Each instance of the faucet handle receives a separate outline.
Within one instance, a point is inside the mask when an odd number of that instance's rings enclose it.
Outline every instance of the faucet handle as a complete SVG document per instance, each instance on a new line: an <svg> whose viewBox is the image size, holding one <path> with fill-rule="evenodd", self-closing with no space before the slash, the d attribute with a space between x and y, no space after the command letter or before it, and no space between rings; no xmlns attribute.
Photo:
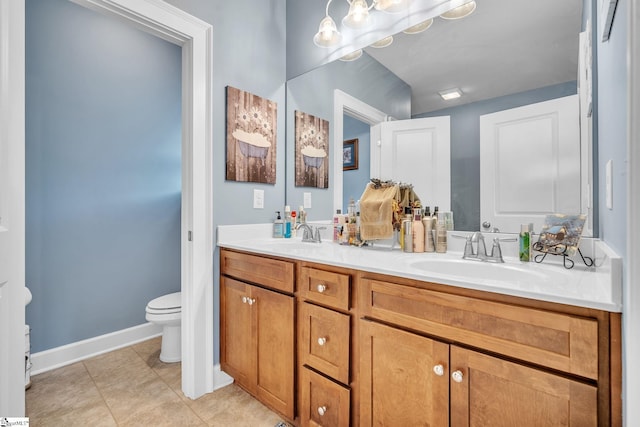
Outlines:
<svg viewBox="0 0 640 427"><path fill-rule="evenodd" d="M317 242L320 243L322 242L321 237L320 230L324 230L327 228L323 226L324 227L317 226L319 227L315 227L315 231L313 239Z"/></svg>
<svg viewBox="0 0 640 427"><path fill-rule="evenodd" d="M518 240L517 238L502 238L494 237L493 240L493 244L490 256L489 257L490 260L502 263L504 262L501 249L500 242L514 242Z"/></svg>

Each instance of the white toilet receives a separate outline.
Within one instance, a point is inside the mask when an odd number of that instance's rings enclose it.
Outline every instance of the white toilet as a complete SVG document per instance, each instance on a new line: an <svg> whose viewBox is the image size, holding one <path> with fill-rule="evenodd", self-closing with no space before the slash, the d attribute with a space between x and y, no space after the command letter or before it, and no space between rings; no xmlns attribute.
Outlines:
<svg viewBox="0 0 640 427"><path fill-rule="evenodd" d="M181 359L181 291L156 298L149 302L146 307L146 320L163 327L160 357L161 361L166 363L179 362Z"/></svg>

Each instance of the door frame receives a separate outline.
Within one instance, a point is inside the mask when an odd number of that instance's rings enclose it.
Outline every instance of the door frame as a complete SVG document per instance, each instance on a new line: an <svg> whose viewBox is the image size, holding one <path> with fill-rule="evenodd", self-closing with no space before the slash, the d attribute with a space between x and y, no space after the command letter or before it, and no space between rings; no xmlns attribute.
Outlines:
<svg viewBox="0 0 640 427"><path fill-rule="evenodd" d="M334 183L333 200L333 213L338 209L343 209L343 149L342 151L344 116L345 114L370 125L374 125L386 121L390 120L390 116L383 112L340 90L334 90L333 114L333 141L334 151L333 174ZM370 141L372 153L373 154L373 149L379 141L374 142L373 139ZM373 156L371 161L374 161Z"/></svg>
<svg viewBox="0 0 640 427"><path fill-rule="evenodd" d="M182 178L181 235L182 345L182 390L187 397L194 399L214 390L213 341L213 226L212 209L213 203L212 166L212 26L185 12L160 0L69 0L81 6L86 7L124 22L181 47L182 51ZM16 95L2 93L0 102L8 102L14 106L14 97L22 99L24 106L24 93ZM0 0L10 4L24 15L24 0ZM0 33L0 43L15 43ZM24 19L15 24L24 35ZM16 143L24 148L24 134ZM24 56L24 45L21 50Z"/></svg>
<svg viewBox="0 0 640 427"><path fill-rule="evenodd" d="M3 270L0 287L0 378L0 417L23 417L25 413L25 337L24 333L25 317L24 299L25 295L25 155L25 59L25 19L24 4L14 0L0 0L0 205L0 226L5 240L0 256Z"/></svg>

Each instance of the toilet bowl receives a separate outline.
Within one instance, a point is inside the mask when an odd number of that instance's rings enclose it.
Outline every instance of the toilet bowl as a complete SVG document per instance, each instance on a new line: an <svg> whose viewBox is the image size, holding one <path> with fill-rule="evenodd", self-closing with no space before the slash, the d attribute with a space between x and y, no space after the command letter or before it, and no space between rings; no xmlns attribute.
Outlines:
<svg viewBox="0 0 640 427"><path fill-rule="evenodd" d="M181 291L156 298L149 302L146 307L146 320L152 323L159 325L163 328L161 345L160 360L166 363L179 362L181 359Z"/></svg>

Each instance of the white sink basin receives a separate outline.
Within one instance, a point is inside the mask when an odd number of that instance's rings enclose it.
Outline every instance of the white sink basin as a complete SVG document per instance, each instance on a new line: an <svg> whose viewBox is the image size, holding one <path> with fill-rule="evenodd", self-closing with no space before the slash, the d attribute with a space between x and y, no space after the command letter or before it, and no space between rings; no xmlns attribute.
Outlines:
<svg viewBox="0 0 640 427"><path fill-rule="evenodd" d="M490 282L496 284L509 284L511 285L526 284L534 285L551 280L558 281L557 275L551 275L538 265L527 264L499 263L484 262L471 260L443 258L432 258L411 263L411 267L419 270L429 275L452 277L464 280L470 280L486 282Z"/></svg>

